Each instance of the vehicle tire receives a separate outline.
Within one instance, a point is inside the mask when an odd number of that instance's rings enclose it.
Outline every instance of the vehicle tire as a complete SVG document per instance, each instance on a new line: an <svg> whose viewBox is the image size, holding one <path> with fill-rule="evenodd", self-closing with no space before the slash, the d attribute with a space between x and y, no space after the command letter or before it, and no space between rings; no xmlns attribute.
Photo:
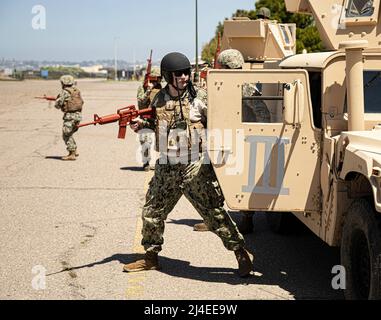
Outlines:
<svg viewBox="0 0 381 320"><path fill-rule="evenodd" d="M345 298L349 300L381 299L381 218L378 216L370 202L364 199L359 199L354 201L348 210L344 225L341 243L341 262L346 271L346 288L344 291Z"/></svg>
<svg viewBox="0 0 381 320"><path fill-rule="evenodd" d="M255 213L255 211L240 211L240 218L237 224L238 229L242 235L252 234L254 228L253 217Z"/></svg>
<svg viewBox="0 0 381 320"><path fill-rule="evenodd" d="M266 220L269 227L271 231L277 234L283 234L281 235L289 234L295 232L298 228L300 223L299 221L292 213L288 212L266 212Z"/></svg>

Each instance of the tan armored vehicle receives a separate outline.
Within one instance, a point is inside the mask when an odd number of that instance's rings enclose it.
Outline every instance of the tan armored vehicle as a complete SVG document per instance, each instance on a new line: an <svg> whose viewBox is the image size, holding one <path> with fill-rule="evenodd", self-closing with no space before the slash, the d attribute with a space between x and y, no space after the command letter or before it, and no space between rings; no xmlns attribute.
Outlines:
<svg viewBox="0 0 381 320"><path fill-rule="evenodd" d="M266 211L273 227L288 227L281 222L292 213L319 237L331 246L341 246L341 262L345 271L345 296L349 299L381 299L381 46L380 0L285 0L288 11L312 14L328 52L292 55L275 64L252 70L210 70L208 74L208 128L209 132L208 151L229 208L239 211ZM255 108L257 103L265 103L271 114L271 123L258 123L248 115L247 108ZM247 61L261 55L252 47L239 43L237 47L243 52ZM262 95L245 96L245 89L249 86L256 86ZM229 30L226 40L240 38L239 34ZM250 38L251 31L245 31L244 37Z"/></svg>

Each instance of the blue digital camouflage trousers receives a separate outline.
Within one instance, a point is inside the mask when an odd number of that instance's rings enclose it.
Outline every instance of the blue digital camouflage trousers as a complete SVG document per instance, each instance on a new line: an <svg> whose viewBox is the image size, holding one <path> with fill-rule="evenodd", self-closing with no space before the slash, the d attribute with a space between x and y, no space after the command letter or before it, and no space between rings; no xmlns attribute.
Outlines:
<svg viewBox="0 0 381 320"><path fill-rule="evenodd" d="M63 119L63 123L62 136L65 143L69 152L76 151L77 147L76 143L73 137L74 133L78 130L77 126L80 122L82 119L81 112L69 112L64 114Z"/></svg>
<svg viewBox="0 0 381 320"><path fill-rule="evenodd" d="M179 200L183 194L188 199L204 220L204 221L211 231L221 238L225 247L229 250L235 250L244 247L244 238L239 232L236 225L223 207L224 203L224 198L215 174L211 165L203 163L203 157L199 161L188 164L160 164L160 158L156 161L155 174L149 184L149 189L146 195L146 202L144 206L142 215L143 223L142 236L143 234L142 244L146 251L160 252L162 248L164 228L167 217Z"/></svg>

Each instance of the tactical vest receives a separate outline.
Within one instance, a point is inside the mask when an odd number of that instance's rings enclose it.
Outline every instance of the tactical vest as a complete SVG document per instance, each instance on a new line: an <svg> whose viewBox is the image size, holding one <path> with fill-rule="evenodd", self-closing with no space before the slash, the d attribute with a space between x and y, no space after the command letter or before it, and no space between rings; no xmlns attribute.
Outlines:
<svg viewBox="0 0 381 320"><path fill-rule="evenodd" d="M82 111L82 107L84 103L83 99L82 99L80 91L75 87L69 87L64 89L66 91L70 94L70 98L66 101L65 102L62 111L66 113L67 112L80 112Z"/></svg>
<svg viewBox="0 0 381 320"><path fill-rule="evenodd" d="M204 127L201 121L195 122L190 121L190 109L192 102L187 91L181 98L182 113L185 119L181 118L180 100L172 100L166 89L162 89L156 96L151 106L156 109L156 124L155 128L156 142L156 151L169 154L172 150L172 155L176 153L179 157L180 147L183 152L186 149L188 153L196 150L200 150L200 143L197 131L198 132L204 128Z"/></svg>

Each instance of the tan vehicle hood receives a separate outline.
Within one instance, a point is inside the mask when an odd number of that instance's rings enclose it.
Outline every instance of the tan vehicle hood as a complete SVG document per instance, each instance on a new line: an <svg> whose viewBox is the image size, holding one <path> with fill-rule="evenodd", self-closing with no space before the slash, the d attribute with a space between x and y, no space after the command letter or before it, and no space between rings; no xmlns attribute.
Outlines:
<svg viewBox="0 0 381 320"><path fill-rule="evenodd" d="M345 132L341 135L347 136L349 140L350 148L356 152L356 150L370 153L373 159L381 161L381 130L377 130L373 131L349 132Z"/></svg>

